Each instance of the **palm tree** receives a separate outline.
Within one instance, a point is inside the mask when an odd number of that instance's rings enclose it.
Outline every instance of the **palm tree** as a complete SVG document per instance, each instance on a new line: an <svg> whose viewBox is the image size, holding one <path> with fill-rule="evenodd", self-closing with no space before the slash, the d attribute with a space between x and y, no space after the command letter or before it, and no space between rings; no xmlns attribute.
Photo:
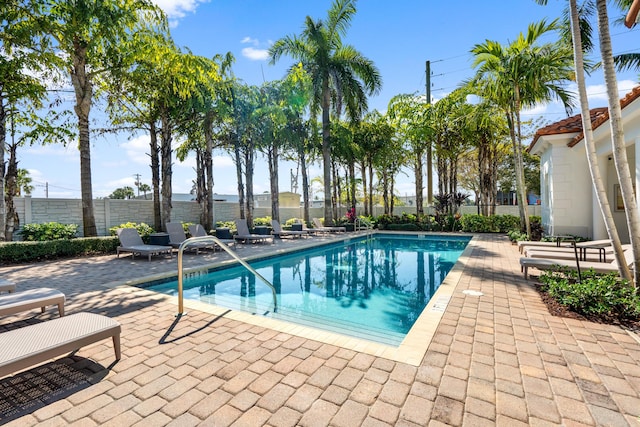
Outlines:
<svg viewBox="0 0 640 427"><path fill-rule="evenodd" d="M423 103L421 98L411 94L396 95L390 100L388 108L388 115L393 122L397 131L404 140L411 160L415 178L416 208L417 215L421 217L424 213L423 192L424 189L423 180L424 173L423 168L424 158L428 153L434 131L431 121L432 105ZM425 144L425 140L430 142Z"/></svg>
<svg viewBox="0 0 640 427"><path fill-rule="evenodd" d="M538 23L530 25L526 35L520 34L516 40L506 47L497 42L489 40L474 47L471 52L475 55L474 67L479 67L476 75L473 80L473 85L481 90L477 94L491 101L503 110L508 123L514 154L514 163L521 221L521 225L530 236L530 224L527 209L527 198L523 164L521 119L520 112L522 108L532 107L538 103L548 101L554 98L561 100L567 109L571 108L572 102L570 93L560 85L573 78L573 54L567 46L559 43L549 43L539 44L540 39L551 31L557 30L557 20L549 23L544 20Z"/></svg>
<svg viewBox="0 0 640 427"><path fill-rule="evenodd" d="M380 73L371 60L367 59L351 45L343 44L342 40L356 12L355 0L334 0L327 17L326 21L321 20L315 21L310 17L306 17L304 28L300 36L293 35L278 39L270 49L271 63L277 62L286 53L301 63L311 79L313 96L312 115L322 110L322 147L324 190L324 217L328 225L333 223L334 214L331 203L331 175L330 110L332 105L339 114L344 103L347 115L353 120L359 119L367 109L367 94L376 94L381 86Z"/></svg>
<svg viewBox="0 0 640 427"><path fill-rule="evenodd" d="M606 0L597 0L599 40L608 101L609 119L611 130L614 162L625 208L625 212L629 234L634 256L634 281L636 285L640 284L640 219L627 156L624 133L622 126L622 116L621 107L618 96L618 89L609 28Z"/></svg>
<svg viewBox="0 0 640 427"><path fill-rule="evenodd" d="M565 13L568 17L570 32L565 38L571 38L575 60L576 78L579 94L583 130L587 159L591 174L596 196L603 218L608 235L612 242L621 277L631 281L631 274L624 256L618 231L613 218L606 190L598 162L596 148L594 141L585 81L585 67L584 52L592 51L593 45L591 39L592 29L587 19L593 12L593 5L590 1L578 8L576 0L569 0L569 9ZM619 68L626 68L637 65L637 54L626 54L613 57L613 62L617 64ZM629 6L623 1L616 2L623 8ZM615 101L619 106L616 87L613 92L615 96ZM547 0L536 0L540 4L546 5ZM636 277L635 282L639 283Z"/></svg>

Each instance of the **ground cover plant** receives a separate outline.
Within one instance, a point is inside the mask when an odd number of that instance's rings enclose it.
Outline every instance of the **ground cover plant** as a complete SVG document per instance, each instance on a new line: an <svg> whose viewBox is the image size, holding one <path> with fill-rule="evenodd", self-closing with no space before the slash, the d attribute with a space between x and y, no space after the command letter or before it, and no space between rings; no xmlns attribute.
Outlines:
<svg viewBox="0 0 640 427"><path fill-rule="evenodd" d="M537 288L549 310L552 314L567 317L579 318L601 323L618 324L640 331L640 296L637 289L627 281L620 279L617 273L605 274L598 274L592 270L582 271L580 278L576 272L565 268L559 268L541 274Z"/></svg>

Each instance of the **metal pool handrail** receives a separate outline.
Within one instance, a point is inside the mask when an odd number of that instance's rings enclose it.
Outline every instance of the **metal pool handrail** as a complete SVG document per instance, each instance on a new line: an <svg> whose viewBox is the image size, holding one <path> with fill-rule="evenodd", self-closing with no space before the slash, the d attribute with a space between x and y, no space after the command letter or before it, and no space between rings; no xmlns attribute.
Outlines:
<svg viewBox="0 0 640 427"><path fill-rule="evenodd" d="M199 236L197 237L192 237L182 242L178 250L178 301L179 311L178 315L182 315L184 313L183 292L183 263L182 259L184 249L192 243L205 242L214 242L254 275L265 283L272 291L273 296L274 312L277 312L277 300L276 289L272 284L245 261L242 259L224 243L214 236Z"/></svg>

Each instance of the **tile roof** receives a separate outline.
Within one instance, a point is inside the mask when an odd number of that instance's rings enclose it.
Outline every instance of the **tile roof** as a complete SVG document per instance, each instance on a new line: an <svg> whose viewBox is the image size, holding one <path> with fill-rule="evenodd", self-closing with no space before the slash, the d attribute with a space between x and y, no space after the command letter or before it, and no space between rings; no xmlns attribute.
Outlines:
<svg viewBox="0 0 640 427"><path fill-rule="evenodd" d="M527 150L530 152L540 137L548 135L556 135L568 133L574 133L579 132L567 145L572 148L585 137L582 131L582 125L581 114L576 115L559 121L542 128L538 129L530 145ZM590 110L591 123L594 130L606 122L609 118L608 107L598 107ZM620 100L622 110L633 101L640 97L640 86L637 86Z"/></svg>

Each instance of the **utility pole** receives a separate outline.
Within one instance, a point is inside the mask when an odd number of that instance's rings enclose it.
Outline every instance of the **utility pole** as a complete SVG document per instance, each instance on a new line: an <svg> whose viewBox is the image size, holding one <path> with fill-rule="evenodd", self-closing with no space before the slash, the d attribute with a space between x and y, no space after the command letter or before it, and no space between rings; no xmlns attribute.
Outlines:
<svg viewBox="0 0 640 427"><path fill-rule="evenodd" d="M427 201L428 205L433 205L433 181L432 148L431 141L427 141ZM426 60L426 101L427 105L431 105L431 82L430 75L431 77L430 61Z"/></svg>

